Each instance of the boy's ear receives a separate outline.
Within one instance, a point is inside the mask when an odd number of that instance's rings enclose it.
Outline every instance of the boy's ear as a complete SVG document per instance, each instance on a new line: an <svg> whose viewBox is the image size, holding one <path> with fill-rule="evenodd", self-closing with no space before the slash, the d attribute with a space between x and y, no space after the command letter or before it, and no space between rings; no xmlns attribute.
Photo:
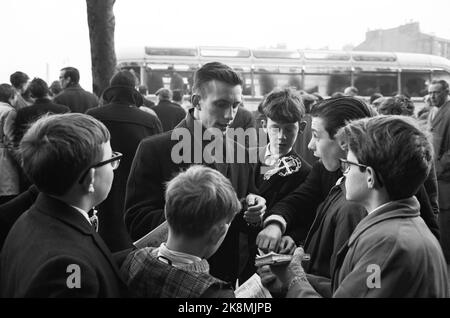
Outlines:
<svg viewBox="0 0 450 318"><path fill-rule="evenodd" d="M199 95L195 94L194 93L191 97L191 102L193 106L199 110L200 110L200 101L201 97Z"/></svg>
<svg viewBox="0 0 450 318"><path fill-rule="evenodd" d="M299 123L299 133L303 133L306 127L307 123L306 121L302 121L300 122Z"/></svg>
<svg viewBox="0 0 450 318"><path fill-rule="evenodd" d="M96 190L94 189L95 173L95 168L91 168L84 179L83 180L82 185L81 185L84 191L88 193L92 193Z"/></svg>
<svg viewBox="0 0 450 318"><path fill-rule="evenodd" d="M367 171L367 178L366 180L368 188L371 189L379 188L380 186L378 181L376 177L374 169L370 167L368 167L366 171Z"/></svg>
<svg viewBox="0 0 450 318"><path fill-rule="evenodd" d="M208 243L212 245L215 245L222 236L225 235L228 229L228 227L226 224L220 223L222 224L217 224L212 227L208 236Z"/></svg>
<svg viewBox="0 0 450 318"><path fill-rule="evenodd" d="M263 119L259 122L261 123L261 127L262 127L265 133L267 133L267 124L266 120Z"/></svg>

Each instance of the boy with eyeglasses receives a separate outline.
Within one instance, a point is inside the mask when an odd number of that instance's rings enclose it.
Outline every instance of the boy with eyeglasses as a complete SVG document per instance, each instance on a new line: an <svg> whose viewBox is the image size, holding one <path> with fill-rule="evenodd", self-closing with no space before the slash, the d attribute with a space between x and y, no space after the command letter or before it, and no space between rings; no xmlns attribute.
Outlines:
<svg viewBox="0 0 450 318"><path fill-rule="evenodd" d="M106 127L100 122L88 115L74 113L69 114L46 116L40 119L33 124L22 139L20 147L24 171L40 192L33 206L18 219L7 236L0 259L0 296L5 297L118 297L125 296L126 288L112 254L96 231L94 220L89 217L88 212L105 199L109 193L114 176L113 170L118 167L121 154L112 152L110 144L110 134Z"/></svg>
<svg viewBox="0 0 450 318"><path fill-rule="evenodd" d="M445 259L439 243L420 216L420 204L414 195L422 185L429 172L433 158L433 149L429 138L412 118L400 116L380 116L373 118L353 121L339 131L337 137L348 150L346 159L340 160L345 176L345 196L347 200L360 204L368 211L368 215L362 219L349 239L337 256L336 270L333 276L333 297L449 297L449 283ZM272 267L273 271L288 288L287 297L315 297L320 296L309 282L301 263L303 251L300 247L295 251L293 259L288 267L278 268Z"/></svg>

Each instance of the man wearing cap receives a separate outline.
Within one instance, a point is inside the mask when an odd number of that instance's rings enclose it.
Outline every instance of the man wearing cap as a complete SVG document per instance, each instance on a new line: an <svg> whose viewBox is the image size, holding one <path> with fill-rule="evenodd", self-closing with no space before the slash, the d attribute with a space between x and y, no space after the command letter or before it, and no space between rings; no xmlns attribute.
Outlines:
<svg viewBox="0 0 450 318"><path fill-rule="evenodd" d="M134 88L135 82L133 74L128 71L120 71L113 76L110 82L110 86L103 93L104 106L88 110L87 114L92 116L101 121L109 129L111 136L111 145L114 150L123 154L120 167L116 170L111 190L105 201L97 207L99 220L99 233L112 252L125 249L131 245L131 240L125 227L123 216L126 184L132 161L140 141L146 137L157 134L162 132L161 122L156 117L137 108L143 104L143 96Z"/></svg>
<svg viewBox="0 0 450 318"><path fill-rule="evenodd" d="M172 93L169 89L161 88L155 93L158 98L159 102L153 109L156 113L162 124L164 132L172 130L176 126L185 118L186 114L183 108L178 105L171 102Z"/></svg>

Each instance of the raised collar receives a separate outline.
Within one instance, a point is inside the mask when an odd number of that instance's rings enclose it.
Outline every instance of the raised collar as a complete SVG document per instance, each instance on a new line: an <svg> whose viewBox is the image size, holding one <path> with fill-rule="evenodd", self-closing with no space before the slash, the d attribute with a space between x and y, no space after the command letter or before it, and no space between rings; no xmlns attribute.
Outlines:
<svg viewBox="0 0 450 318"><path fill-rule="evenodd" d="M373 226L377 224L386 220L397 218L411 218L420 216L420 205L417 199L413 195L413 197L395 201L392 201L376 209L370 214L363 218L359 224L358 224L350 238L348 244L350 246L357 240L360 235Z"/></svg>

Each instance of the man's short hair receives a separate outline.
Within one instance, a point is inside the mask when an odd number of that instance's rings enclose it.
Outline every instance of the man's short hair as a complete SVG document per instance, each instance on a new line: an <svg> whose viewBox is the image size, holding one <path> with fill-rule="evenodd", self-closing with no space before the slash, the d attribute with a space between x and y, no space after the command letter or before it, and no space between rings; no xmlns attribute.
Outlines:
<svg viewBox="0 0 450 318"><path fill-rule="evenodd" d="M17 89L21 89L23 86L29 79L28 75L20 71L17 71L10 75L10 81L13 86Z"/></svg>
<svg viewBox="0 0 450 318"><path fill-rule="evenodd" d="M170 89L164 88L159 88L155 93L155 95L159 97L160 100L171 100L172 96L172 91Z"/></svg>
<svg viewBox="0 0 450 318"><path fill-rule="evenodd" d="M71 79L71 83L78 84L80 79L80 75L78 69L77 69L73 67L64 67L66 68L62 68L61 71L64 71L64 78L66 78L70 77Z"/></svg>
<svg viewBox="0 0 450 318"><path fill-rule="evenodd" d="M214 80L218 81L223 82L232 86L243 85L242 78L230 67L222 63L218 62L211 62L205 64L195 72L194 76L193 91L204 95L205 91L204 90L206 84Z"/></svg>
<svg viewBox="0 0 450 318"><path fill-rule="evenodd" d="M33 98L43 98L49 94L49 89L47 84L43 79L39 78L34 78L30 83L30 84L28 88Z"/></svg>
<svg viewBox="0 0 450 318"><path fill-rule="evenodd" d="M415 107L414 104L410 99L403 95L397 95L394 97L384 98L380 104L378 108L378 112L383 115L398 115L413 116Z"/></svg>
<svg viewBox="0 0 450 318"><path fill-rule="evenodd" d="M173 93L172 100L176 102L181 103L183 99L183 93L180 89L176 89L172 91L174 92Z"/></svg>
<svg viewBox="0 0 450 318"><path fill-rule="evenodd" d="M373 104L374 101L384 96L380 93L375 93L371 95L370 98L369 103L372 104Z"/></svg>
<svg viewBox="0 0 450 318"><path fill-rule="evenodd" d="M372 117L372 114L369 108L364 102L357 98L349 96L344 96L342 97L332 98L324 100L313 105L311 112L311 116L321 118L324 122L324 126L330 137L330 138L334 138L335 135L339 128L343 127L348 121L368 117Z"/></svg>
<svg viewBox="0 0 450 318"><path fill-rule="evenodd" d="M430 84L431 85L440 84L442 89L443 90L449 92L449 85L447 81L443 80L432 80Z"/></svg>
<svg viewBox="0 0 450 318"><path fill-rule="evenodd" d="M0 102L9 103L9 100L14 97L15 92L12 86L6 83L2 84L0 84Z"/></svg>
<svg viewBox="0 0 450 318"><path fill-rule="evenodd" d="M353 121L338 132L338 138L353 152L360 163L372 167L381 178L391 200L398 200L410 197L415 194L428 176L433 158L433 150L429 135L425 129L421 128L414 118L403 116L379 116L370 118Z"/></svg>
<svg viewBox="0 0 450 318"><path fill-rule="evenodd" d="M275 89L266 96L263 101L261 108L264 115L268 118L276 122L281 123L295 123L301 121L301 120L305 114L305 108L300 94L293 90L289 88L285 88L283 89Z"/></svg>
<svg viewBox="0 0 450 318"><path fill-rule="evenodd" d="M240 211L241 205L237 197L236 193L229 180L219 172L213 169L207 167L196 165L183 172L178 175L168 183L165 195L165 213L166 219L172 231L176 234L192 238L200 237L206 234L213 226L222 221L231 222L235 214Z"/></svg>
<svg viewBox="0 0 450 318"><path fill-rule="evenodd" d="M88 115L75 113L44 116L37 120L26 133L20 143L20 151L22 159L22 166L26 174L40 191L52 195L63 195L77 182L83 172L91 165L102 160L103 152L103 144L110 140L109 130L99 121Z"/></svg>

